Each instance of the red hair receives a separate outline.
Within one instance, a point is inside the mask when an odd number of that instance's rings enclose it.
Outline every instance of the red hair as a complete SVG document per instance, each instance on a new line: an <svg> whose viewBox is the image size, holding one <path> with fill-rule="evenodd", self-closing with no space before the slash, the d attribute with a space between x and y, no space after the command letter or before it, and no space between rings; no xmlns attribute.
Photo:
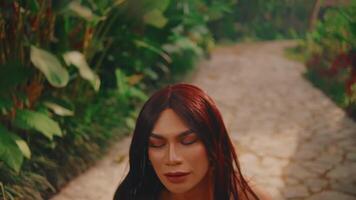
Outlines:
<svg viewBox="0 0 356 200"><path fill-rule="evenodd" d="M258 199L257 195L251 189L242 175L234 147L230 139L221 115L214 101L202 90L194 85L186 84L177 84L175 85L170 85L154 93L144 105L138 117L131 144L129 156L130 169L128 174L118 188L115 194L114 200L134 200L143 198L146 199L157 199L160 192L164 187L156 175L152 166L148 164L148 140L152 130L161 112L170 107L201 139L207 151L209 159L212 163L214 187L214 199L227 200L233 199L237 200L243 197L254 197L254 199Z"/></svg>

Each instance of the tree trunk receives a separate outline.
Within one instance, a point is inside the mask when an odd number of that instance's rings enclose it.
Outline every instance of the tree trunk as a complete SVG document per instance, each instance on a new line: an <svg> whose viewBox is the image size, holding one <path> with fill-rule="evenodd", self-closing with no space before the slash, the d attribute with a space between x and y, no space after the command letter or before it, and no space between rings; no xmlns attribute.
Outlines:
<svg viewBox="0 0 356 200"><path fill-rule="evenodd" d="M322 2L322 0L315 0L313 7L312 12L310 16L309 23L309 31L312 31L313 30L318 19L318 15Z"/></svg>

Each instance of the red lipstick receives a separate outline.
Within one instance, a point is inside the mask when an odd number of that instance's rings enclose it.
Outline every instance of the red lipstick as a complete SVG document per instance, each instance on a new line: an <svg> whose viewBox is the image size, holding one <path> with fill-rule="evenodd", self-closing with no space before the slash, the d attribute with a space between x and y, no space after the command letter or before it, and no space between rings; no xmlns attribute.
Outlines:
<svg viewBox="0 0 356 200"><path fill-rule="evenodd" d="M181 183L185 181L187 177L190 173L188 172L169 172L171 173L166 173L164 174L168 180L169 181L172 183Z"/></svg>

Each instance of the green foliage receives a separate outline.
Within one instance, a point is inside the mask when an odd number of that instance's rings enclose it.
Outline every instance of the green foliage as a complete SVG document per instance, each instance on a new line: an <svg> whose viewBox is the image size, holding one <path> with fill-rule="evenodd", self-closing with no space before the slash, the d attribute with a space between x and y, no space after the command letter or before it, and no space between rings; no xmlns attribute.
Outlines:
<svg viewBox="0 0 356 200"><path fill-rule="evenodd" d="M347 103L345 101L347 98L345 89L343 84L340 82L333 80L329 80L324 78L320 76L317 71L309 70L303 75L308 79L311 80L314 85L322 90L335 102L339 105L343 106L344 108Z"/></svg>
<svg viewBox="0 0 356 200"><path fill-rule="evenodd" d="M116 69L115 73L117 82L118 94L119 102L123 103L122 104L127 106L129 103L129 102L134 100L137 99L142 102L148 99L147 95L143 92L137 88L129 84L129 82L126 75L119 69Z"/></svg>
<svg viewBox="0 0 356 200"><path fill-rule="evenodd" d="M33 111L29 110L18 110L16 113L16 117L14 121L14 123L16 126L26 130L33 130L31 129L38 131L51 140L53 139L53 136L62 136L63 134L60 127L58 123L52 119L47 115L43 113Z"/></svg>
<svg viewBox="0 0 356 200"><path fill-rule="evenodd" d="M3 94L10 91L10 90L15 88L16 86L25 82L28 78L28 76L29 70L23 66L20 62L16 61L8 61L8 62L1 65L0 66L0 94Z"/></svg>
<svg viewBox="0 0 356 200"><path fill-rule="evenodd" d="M308 54L319 53L333 54L335 56L338 52L345 51L348 49L356 47L356 29L355 31L356 15L355 9L356 7L356 1L351 1L352 4L346 7L332 8L326 11L322 20L317 23L315 30L311 32L306 35L306 42L304 45L306 49Z"/></svg>
<svg viewBox="0 0 356 200"><path fill-rule="evenodd" d="M299 48L301 48L307 64L308 69L307 76L313 83L319 87L328 95L340 106L346 109L346 110L352 117L356 118L356 102L354 97L356 92L353 88L356 86L356 68L354 60L356 55L356 31L355 27L356 23L356 1L350 1L350 5L341 6L327 9L324 13L322 19L318 21L314 30L306 34L306 38L301 44Z"/></svg>
<svg viewBox="0 0 356 200"><path fill-rule="evenodd" d="M8 131L3 127L0 124L0 159L5 162L8 166L17 172L19 172L21 166L23 161L23 155L20 148L19 147L14 139L14 134ZM31 155L26 152L26 155Z"/></svg>
<svg viewBox="0 0 356 200"><path fill-rule="evenodd" d="M78 68L80 76L84 79L88 80L96 92L97 91L98 91L100 87L100 79L98 75L91 69L85 59L84 55L81 53L77 51L70 51L72 52L67 52L63 55L64 59L68 66L69 65L73 65Z"/></svg>
<svg viewBox="0 0 356 200"><path fill-rule="evenodd" d="M163 15L162 11L158 10L159 9L155 9L149 12L144 15L144 21L145 23L153 26L159 28L161 28L165 26L167 22L167 20Z"/></svg>
<svg viewBox="0 0 356 200"><path fill-rule="evenodd" d="M60 116L73 116L74 114L75 113L71 110L61 105L57 104L53 102L46 101L42 103L44 104L44 105L50 109L56 114Z"/></svg>
<svg viewBox="0 0 356 200"><path fill-rule="evenodd" d="M51 85L57 87L62 87L66 86L69 81L69 75L67 71L61 64L59 60L52 54L47 51L38 48L34 46L31 46L31 60L34 66L42 72L45 76Z"/></svg>
<svg viewBox="0 0 356 200"><path fill-rule="evenodd" d="M208 55L214 44L214 39L211 31L212 23L224 22L227 14L231 17L234 0L195 1L153 0L104 0L100 1L84 0L43 1L33 0L25 1L11 0L0 2L0 181L2 188L0 196L17 199L45 199L72 177L86 169L109 145L112 140L130 132L134 127L139 107L148 97L147 93L160 84L176 80L194 68L195 63L203 54Z"/></svg>
<svg viewBox="0 0 356 200"><path fill-rule="evenodd" d="M243 0L239 0L235 9L235 17L237 29L237 33L240 39L248 38L253 38L265 40L288 38L298 38L304 35L308 27L309 16L310 16L314 1L304 0Z"/></svg>

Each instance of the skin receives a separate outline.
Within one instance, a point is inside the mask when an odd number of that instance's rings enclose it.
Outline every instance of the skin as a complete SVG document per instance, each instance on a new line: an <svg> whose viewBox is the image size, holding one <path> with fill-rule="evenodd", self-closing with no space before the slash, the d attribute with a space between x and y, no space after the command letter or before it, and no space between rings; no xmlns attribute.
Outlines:
<svg viewBox="0 0 356 200"><path fill-rule="evenodd" d="M158 177L165 187L160 196L160 200L181 200L185 199L206 200L213 200L213 185L211 168L205 146L199 138L196 133L192 132L189 128L172 109L166 109L161 114L154 127L149 140L148 157ZM169 172L188 172L190 173L182 183L171 183L164 174ZM270 200L272 199L270 195L262 190L253 183L250 182L251 187L261 200ZM241 199L248 199L245 195ZM250 195L249 199L254 199ZM241 195L242 191L238 189Z"/></svg>
<svg viewBox="0 0 356 200"><path fill-rule="evenodd" d="M166 109L161 114L153 129L152 133L149 140L149 148L148 152L150 161L158 177L165 187L161 194L161 199L172 199L176 200L181 199L203 199L207 200L212 199L210 166L208 156L204 145L198 137L196 133L192 132L172 109ZM184 182L180 183L171 183L164 174L169 172L189 172Z"/></svg>

